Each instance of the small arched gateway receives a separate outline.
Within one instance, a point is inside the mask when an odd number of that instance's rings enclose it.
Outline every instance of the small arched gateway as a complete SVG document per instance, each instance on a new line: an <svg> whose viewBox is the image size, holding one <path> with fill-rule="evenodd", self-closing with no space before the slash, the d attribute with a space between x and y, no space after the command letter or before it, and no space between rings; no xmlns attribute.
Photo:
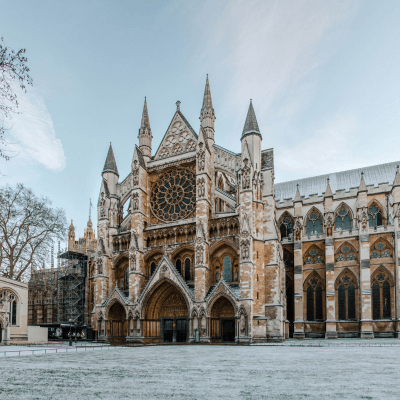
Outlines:
<svg viewBox="0 0 400 400"><path fill-rule="evenodd" d="M189 335L189 323L188 325L189 314L188 305L184 295L178 287L170 279L162 279L150 293L144 307L143 335L146 342L186 342Z"/></svg>
<svg viewBox="0 0 400 400"><path fill-rule="evenodd" d="M107 335L109 341L118 342L122 342L126 341L127 331L127 320L125 308L117 301L111 305L108 312Z"/></svg>
<svg viewBox="0 0 400 400"><path fill-rule="evenodd" d="M221 296L212 304L210 315L211 315L210 324L210 337L213 342L234 342L236 334L235 311L234 307L231 301L225 296Z"/></svg>

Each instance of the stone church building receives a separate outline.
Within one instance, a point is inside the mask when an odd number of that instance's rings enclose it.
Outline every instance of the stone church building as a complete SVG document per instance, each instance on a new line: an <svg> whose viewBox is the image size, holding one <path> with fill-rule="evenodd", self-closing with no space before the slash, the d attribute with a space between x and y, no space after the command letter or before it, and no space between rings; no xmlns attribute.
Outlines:
<svg viewBox="0 0 400 400"><path fill-rule="evenodd" d="M215 115L207 76L198 132L194 130L182 113L179 103L159 147L153 143L146 99L139 131L139 146L134 147L131 172L128 176L120 178L111 145L104 166L98 203L98 241L94 259L90 266L89 298L92 325L97 331L99 340L123 340L129 342L229 342L250 343L309 337L397 337L399 330L399 240L400 173L395 163L275 184L273 149L262 150L262 137L251 100L241 136L241 153L237 154L217 144L218 135L214 130Z"/></svg>

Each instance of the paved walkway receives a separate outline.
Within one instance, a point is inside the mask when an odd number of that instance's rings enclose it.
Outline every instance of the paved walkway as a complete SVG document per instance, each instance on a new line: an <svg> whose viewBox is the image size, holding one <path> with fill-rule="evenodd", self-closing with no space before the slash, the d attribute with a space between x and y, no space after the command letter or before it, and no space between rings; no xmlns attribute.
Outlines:
<svg viewBox="0 0 400 400"><path fill-rule="evenodd" d="M13 357L2 361L2 371L0 375L0 399L169 399L328 399L399 399L400 349L396 346L317 347L285 346L204 346L151 346L132 348L111 348L101 351L91 351L33 357ZM350 340L343 343L353 343L357 340ZM380 342L374 340L367 343ZM383 340L389 344L391 340Z"/></svg>

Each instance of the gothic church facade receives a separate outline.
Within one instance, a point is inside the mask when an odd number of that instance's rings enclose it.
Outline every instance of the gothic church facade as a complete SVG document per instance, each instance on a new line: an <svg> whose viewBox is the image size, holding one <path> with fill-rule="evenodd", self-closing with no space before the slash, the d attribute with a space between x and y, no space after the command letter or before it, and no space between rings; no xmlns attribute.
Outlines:
<svg viewBox="0 0 400 400"><path fill-rule="evenodd" d="M241 137L241 153L237 154L216 144L215 115L207 76L198 134L182 114L179 103L160 145L154 150L146 99L139 131L139 146L135 146L130 174L121 181L111 145L104 166L98 205L98 242L94 260L91 264L89 291L92 326L96 329L100 340L125 340L129 342L231 342L248 343L283 340L289 337L360 337L397 336L399 301L398 288L400 175L394 163L358 170L275 184L273 149L262 150L262 137L251 101Z"/></svg>

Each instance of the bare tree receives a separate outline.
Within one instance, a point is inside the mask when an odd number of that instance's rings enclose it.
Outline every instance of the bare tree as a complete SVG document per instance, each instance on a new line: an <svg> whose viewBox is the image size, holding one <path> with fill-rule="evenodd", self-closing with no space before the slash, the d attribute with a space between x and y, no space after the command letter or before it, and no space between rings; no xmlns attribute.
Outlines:
<svg viewBox="0 0 400 400"><path fill-rule="evenodd" d="M0 274L12 279L21 280L29 276L31 269L42 268L43 263L54 240L65 240L67 231L67 223L64 210L51 207L52 203L48 198L39 198L29 189L20 184L15 187L7 186L0 188Z"/></svg>
<svg viewBox="0 0 400 400"><path fill-rule="evenodd" d="M32 80L29 74L29 69L27 66L27 59L25 56L26 49L21 49L16 52L5 45L3 37L1 37L0 42L0 120L4 123L5 120L10 119L12 114L15 113L18 106L17 96L14 90L12 83L16 80L22 90L26 91L26 85L32 85ZM6 129L1 123L0 128L0 158L4 158L8 161L9 157L5 149L7 142L5 138L6 134Z"/></svg>

